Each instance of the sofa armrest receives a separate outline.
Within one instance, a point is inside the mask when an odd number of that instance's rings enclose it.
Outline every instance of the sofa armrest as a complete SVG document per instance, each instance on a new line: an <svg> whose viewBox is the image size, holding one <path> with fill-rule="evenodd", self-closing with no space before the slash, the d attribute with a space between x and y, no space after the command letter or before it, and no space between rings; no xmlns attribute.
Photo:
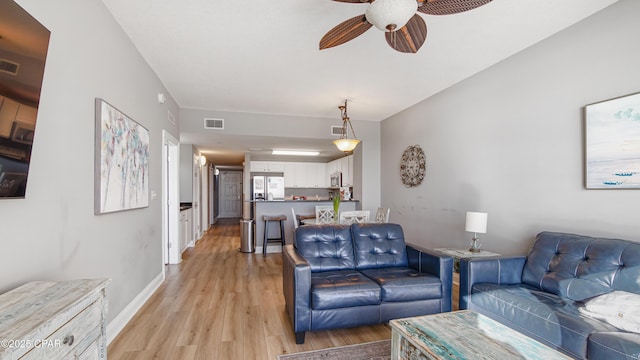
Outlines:
<svg viewBox="0 0 640 360"><path fill-rule="evenodd" d="M467 309L471 299L471 290L474 285L480 283L507 284L517 284L521 283L522 273L527 256L516 256L512 257L474 258L460 258L460 281L459 306L460 310Z"/></svg>
<svg viewBox="0 0 640 360"><path fill-rule="evenodd" d="M414 245L406 244L409 267L423 273L427 273L435 276L439 278L442 284L443 298L441 312L447 312L452 310L451 298L453 267L453 258L433 250L424 248Z"/></svg>
<svg viewBox="0 0 640 360"><path fill-rule="evenodd" d="M285 245L283 248L283 290L285 301L286 311L293 325L294 332L298 333L306 331L311 329L310 303L311 285L311 267L305 258L300 255L293 245Z"/></svg>

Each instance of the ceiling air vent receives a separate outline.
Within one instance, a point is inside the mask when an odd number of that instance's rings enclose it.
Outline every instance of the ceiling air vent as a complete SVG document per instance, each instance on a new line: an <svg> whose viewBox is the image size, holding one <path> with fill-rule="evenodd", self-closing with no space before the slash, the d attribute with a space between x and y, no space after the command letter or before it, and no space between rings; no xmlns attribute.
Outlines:
<svg viewBox="0 0 640 360"><path fill-rule="evenodd" d="M0 59L0 72L9 73L7 74L17 75L19 64L4 59Z"/></svg>
<svg viewBox="0 0 640 360"><path fill-rule="evenodd" d="M204 118L204 128L207 129L224 129L224 119L210 118Z"/></svg>
<svg viewBox="0 0 640 360"><path fill-rule="evenodd" d="M341 136L342 132L342 126L331 126L331 135L334 136Z"/></svg>

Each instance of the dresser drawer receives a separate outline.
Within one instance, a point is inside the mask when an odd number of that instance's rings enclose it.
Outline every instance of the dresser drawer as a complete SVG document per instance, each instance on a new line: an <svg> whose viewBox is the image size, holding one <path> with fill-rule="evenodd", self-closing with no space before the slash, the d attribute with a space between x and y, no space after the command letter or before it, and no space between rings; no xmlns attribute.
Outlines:
<svg viewBox="0 0 640 360"><path fill-rule="evenodd" d="M75 358L82 353L101 336L102 328L102 308L103 310L102 298L90 305L53 333L43 341L41 346L35 347L21 358L27 360L64 358Z"/></svg>
<svg viewBox="0 0 640 360"><path fill-rule="evenodd" d="M83 359L106 359L105 289L110 279L79 279L64 281L33 281L0 295L0 338L5 346L0 346L0 360L28 359L32 360Z"/></svg>

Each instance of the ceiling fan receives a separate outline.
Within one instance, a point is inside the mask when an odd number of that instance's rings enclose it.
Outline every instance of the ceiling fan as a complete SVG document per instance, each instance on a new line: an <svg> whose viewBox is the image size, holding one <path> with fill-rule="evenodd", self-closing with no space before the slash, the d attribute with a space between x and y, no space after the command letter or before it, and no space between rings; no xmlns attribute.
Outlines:
<svg viewBox="0 0 640 360"><path fill-rule="evenodd" d="M335 1L349 3L370 3L365 14L353 17L339 24L324 35L319 44L320 50L340 45L357 37L373 26L385 32L386 41L395 50L406 53L416 53L425 41L427 33L426 23L416 11L432 15L443 15L459 13L474 9L492 1L490 0L332 0Z"/></svg>

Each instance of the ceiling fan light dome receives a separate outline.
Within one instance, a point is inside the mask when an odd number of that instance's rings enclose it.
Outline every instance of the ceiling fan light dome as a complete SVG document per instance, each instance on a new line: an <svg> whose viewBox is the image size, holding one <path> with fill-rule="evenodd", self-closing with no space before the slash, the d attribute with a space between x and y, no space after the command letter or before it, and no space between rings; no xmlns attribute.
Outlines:
<svg viewBox="0 0 640 360"><path fill-rule="evenodd" d="M391 31L401 29L411 19L416 12L418 7L418 4L416 0L376 0L367 8L365 15L368 22L372 24L377 28L383 31Z"/></svg>

